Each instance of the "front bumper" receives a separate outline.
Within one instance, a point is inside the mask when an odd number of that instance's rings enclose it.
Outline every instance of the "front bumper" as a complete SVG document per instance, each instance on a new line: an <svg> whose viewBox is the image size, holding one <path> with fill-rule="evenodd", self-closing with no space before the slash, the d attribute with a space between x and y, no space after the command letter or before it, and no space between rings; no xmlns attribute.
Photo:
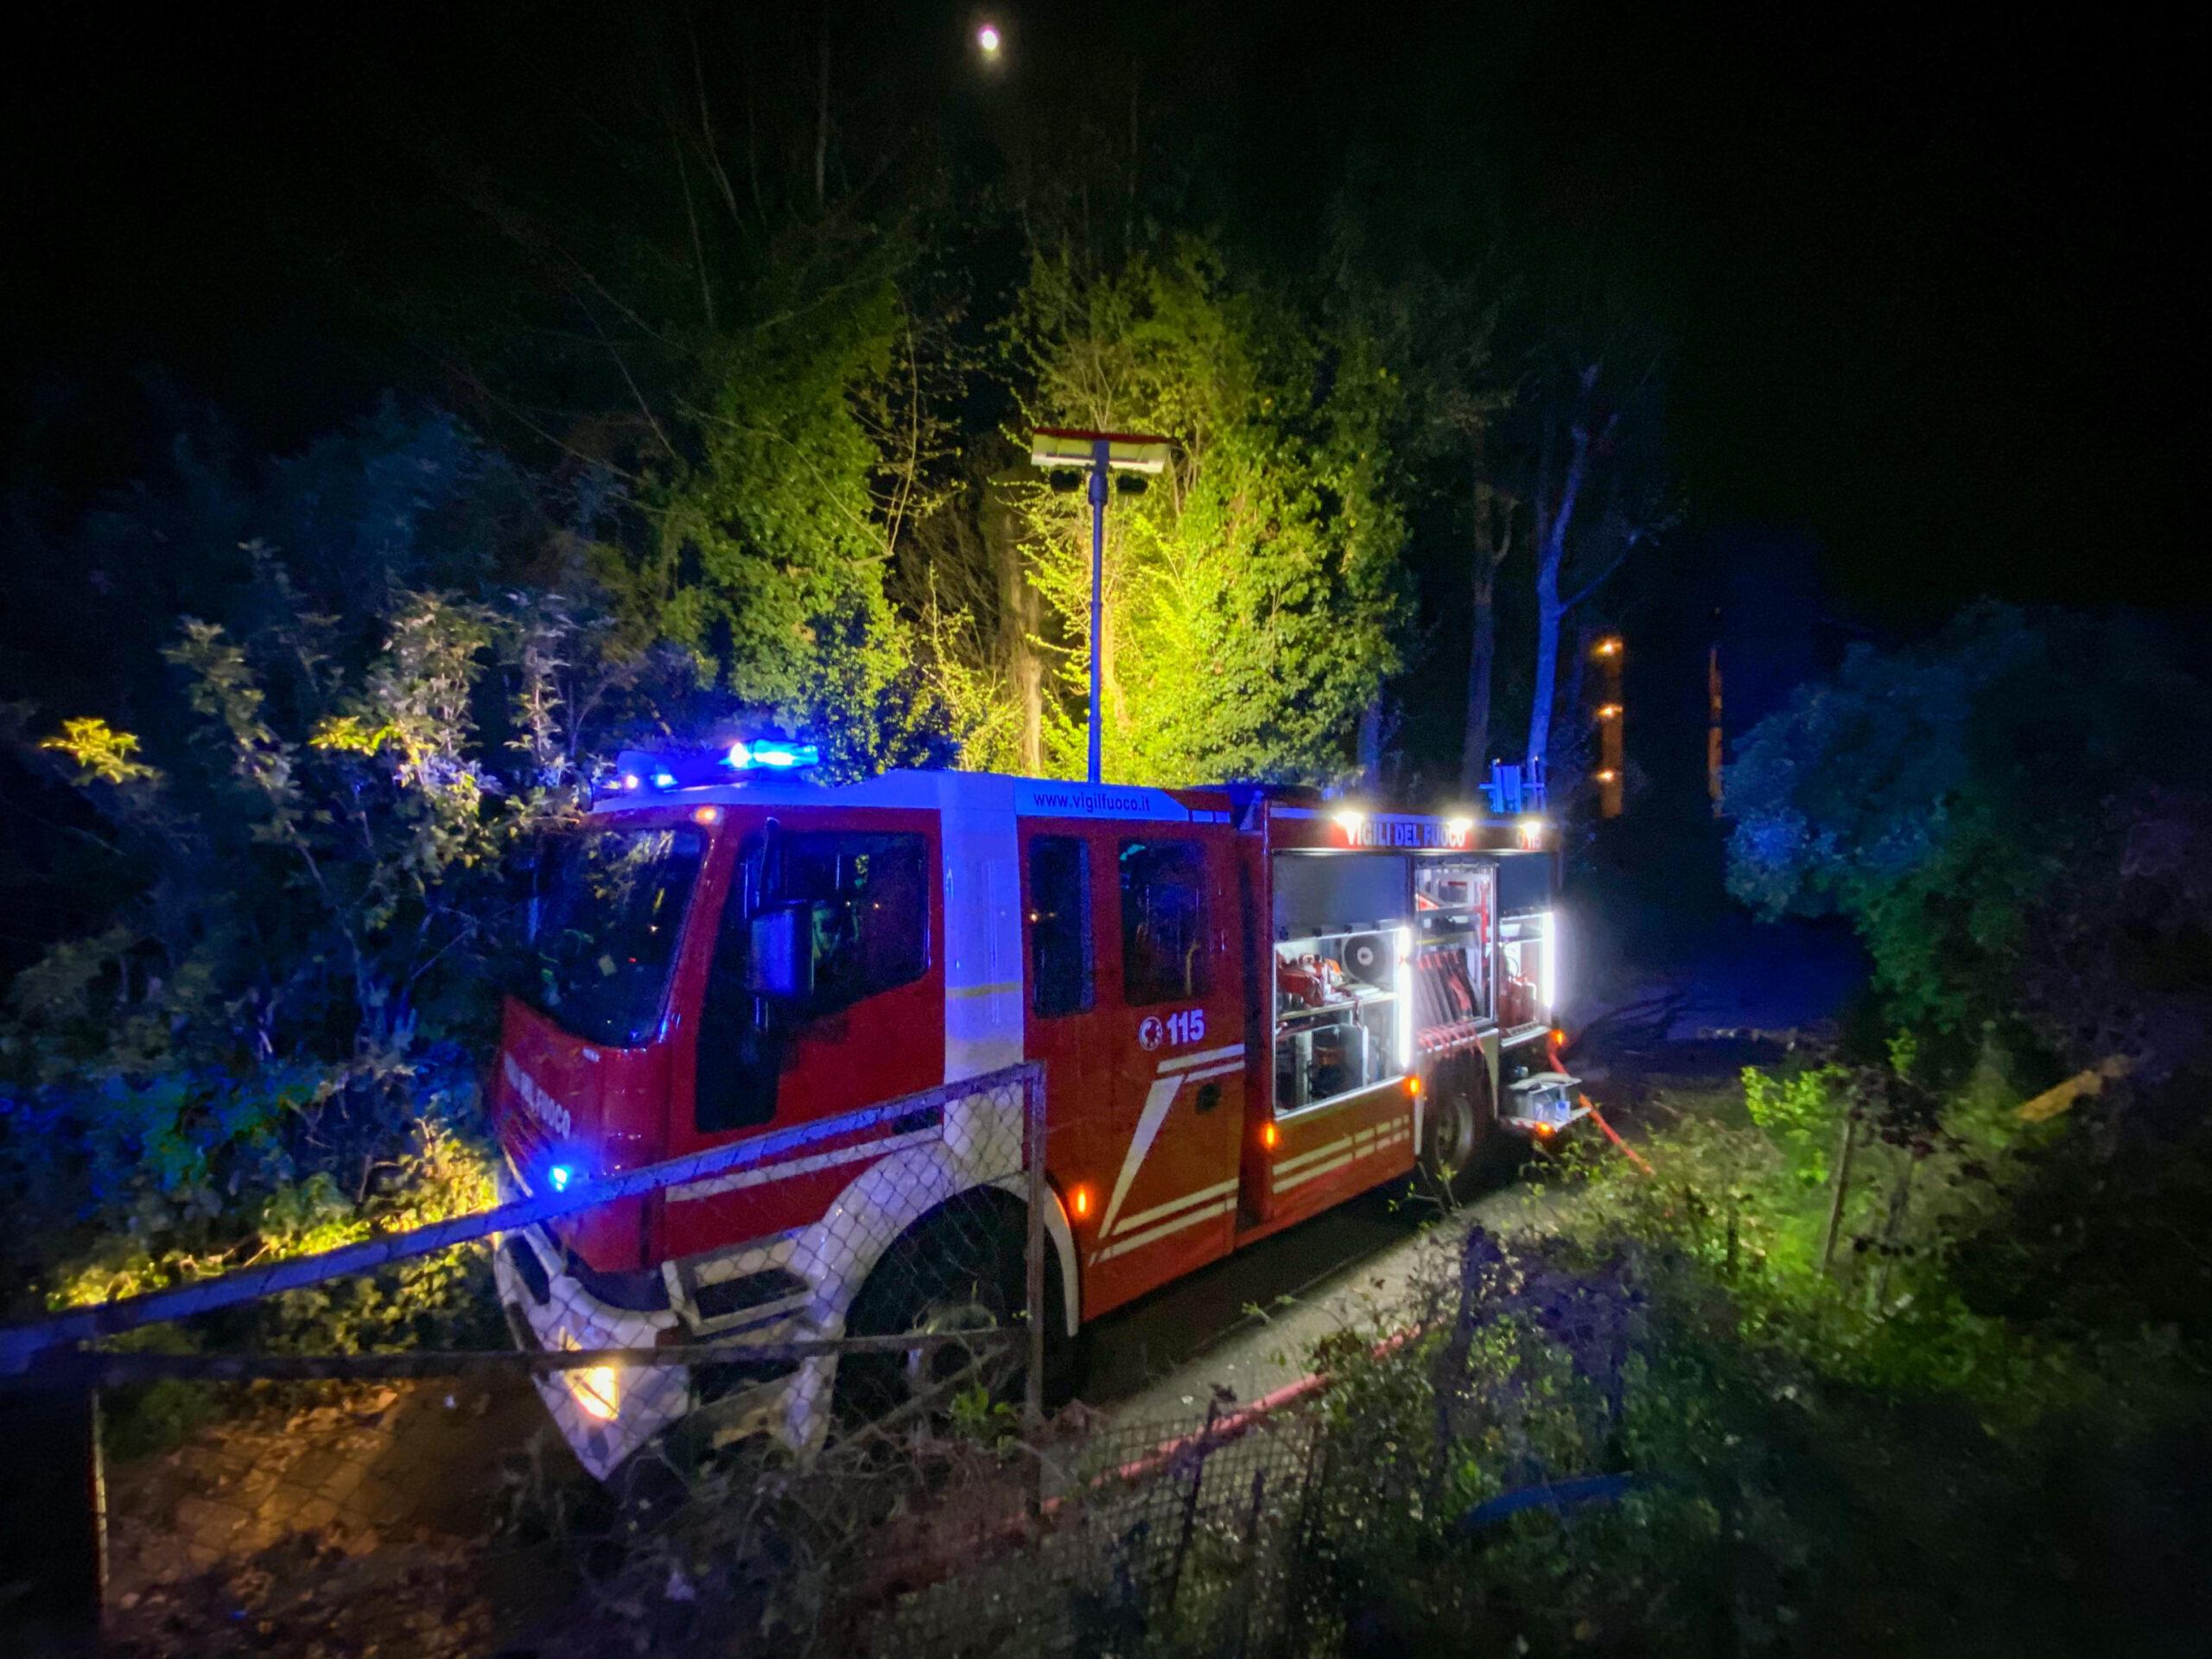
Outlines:
<svg viewBox="0 0 2212 1659"><path fill-rule="evenodd" d="M678 1323L673 1312L641 1313L616 1308L590 1295L566 1268L563 1256L538 1227L499 1236L493 1261L499 1297L519 1347L550 1351L605 1349L653 1350ZM692 1401L690 1368L677 1364L613 1364L538 1374L533 1381L556 1422L584 1466L596 1478L605 1479L627 1458L688 1413Z"/></svg>

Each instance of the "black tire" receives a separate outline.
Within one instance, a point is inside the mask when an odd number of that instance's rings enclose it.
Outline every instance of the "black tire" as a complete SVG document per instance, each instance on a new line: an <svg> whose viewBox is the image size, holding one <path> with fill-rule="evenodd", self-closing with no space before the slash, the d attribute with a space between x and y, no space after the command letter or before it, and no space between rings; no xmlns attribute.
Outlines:
<svg viewBox="0 0 2212 1659"><path fill-rule="evenodd" d="M1465 1201L1483 1185L1500 1139L1485 1067L1479 1054L1464 1058L1440 1068L1430 1082L1424 1113L1420 1166L1422 1185L1432 1196L1446 1204Z"/></svg>
<svg viewBox="0 0 2212 1659"><path fill-rule="evenodd" d="M971 1192L960 1195L925 1217L896 1241L870 1274L847 1317L846 1332L855 1337L1020 1327L1026 1299L1026 1218L1020 1205L1001 1193ZM849 1355L840 1360L836 1392L838 1421L848 1427L876 1420L937 1390L979 1360L976 1350L954 1343L882 1354ZM1071 1385L1077 1347L1065 1336L1058 1251L1051 1252L1046 1266L1046 1400L1053 1404ZM1015 1403L1021 1398L1027 1347L1013 1363L983 1363L995 1398ZM932 1417L944 1416L954 1389L930 1407Z"/></svg>

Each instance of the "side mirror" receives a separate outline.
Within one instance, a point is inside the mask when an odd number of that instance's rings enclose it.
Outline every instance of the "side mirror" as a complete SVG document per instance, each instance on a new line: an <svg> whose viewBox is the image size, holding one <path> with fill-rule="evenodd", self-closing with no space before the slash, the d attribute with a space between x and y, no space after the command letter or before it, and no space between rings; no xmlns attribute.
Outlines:
<svg viewBox="0 0 2212 1659"><path fill-rule="evenodd" d="M762 912L751 918L747 989L776 1002L799 1005L810 1000L814 992L813 905L804 902L780 904Z"/></svg>

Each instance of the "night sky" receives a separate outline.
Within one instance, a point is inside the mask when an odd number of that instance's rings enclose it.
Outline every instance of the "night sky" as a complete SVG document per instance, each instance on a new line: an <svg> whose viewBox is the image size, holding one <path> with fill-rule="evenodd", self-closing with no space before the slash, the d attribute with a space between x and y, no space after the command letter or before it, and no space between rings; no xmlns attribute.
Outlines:
<svg viewBox="0 0 2212 1659"><path fill-rule="evenodd" d="M1700 531L1769 528L1815 547L1836 601L1883 625L1917 626L1973 594L2186 608L2199 600L2198 478L2206 446L2205 256L2187 251L2203 209L2200 30L2094 16L2063 30L2020 14L1982 25L1849 10L1812 22L1787 8L1726 16L1668 7L1120 7L1108 18L1071 9L1007 5L1008 77L1028 77L1031 98L1128 75L1220 136L1209 163L1224 210L1287 243L1318 229L1319 206L1352 145L1449 184L1470 163L1527 231L1587 250L1638 290L1678 344L1670 432ZM557 195L592 132L594 96L621 8L494 7L168 11L96 9L14 44L0 80L9 318L0 467L10 484L86 489L139 464L124 417L147 366L222 407L250 440L280 448L361 408L385 385L435 392L441 367L393 314L425 311L480 257L480 232L423 161L426 143L499 169L512 188ZM832 14L865 118L986 129L1007 87L979 88L963 48L967 8L854 5ZM766 22L758 75L795 77Z"/></svg>

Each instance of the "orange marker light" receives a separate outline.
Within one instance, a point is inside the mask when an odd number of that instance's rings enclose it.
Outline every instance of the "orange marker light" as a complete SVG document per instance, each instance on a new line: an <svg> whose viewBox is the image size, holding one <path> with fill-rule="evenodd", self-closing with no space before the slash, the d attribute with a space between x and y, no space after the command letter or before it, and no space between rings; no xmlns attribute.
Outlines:
<svg viewBox="0 0 2212 1659"><path fill-rule="evenodd" d="M1263 1124L1261 1138L1264 1148L1271 1151L1276 1147L1280 1140L1280 1132L1277 1125L1273 1122Z"/></svg>
<svg viewBox="0 0 2212 1659"><path fill-rule="evenodd" d="M710 826L718 822L721 815L719 807L702 805L695 809L691 816L695 823L703 826Z"/></svg>
<svg viewBox="0 0 2212 1659"><path fill-rule="evenodd" d="M1078 1220L1087 1219L1090 1212L1092 1199L1091 1189L1087 1185L1079 1185L1073 1188L1071 1196L1071 1206L1074 1217Z"/></svg>
<svg viewBox="0 0 2212 1659"><path fill-rule="evenodd" d="M1408 1076L1406 1081L1406 1090L1410 1096L1418 1098L1422 1091L1422 1082L1418 1075Z"/></svg>

